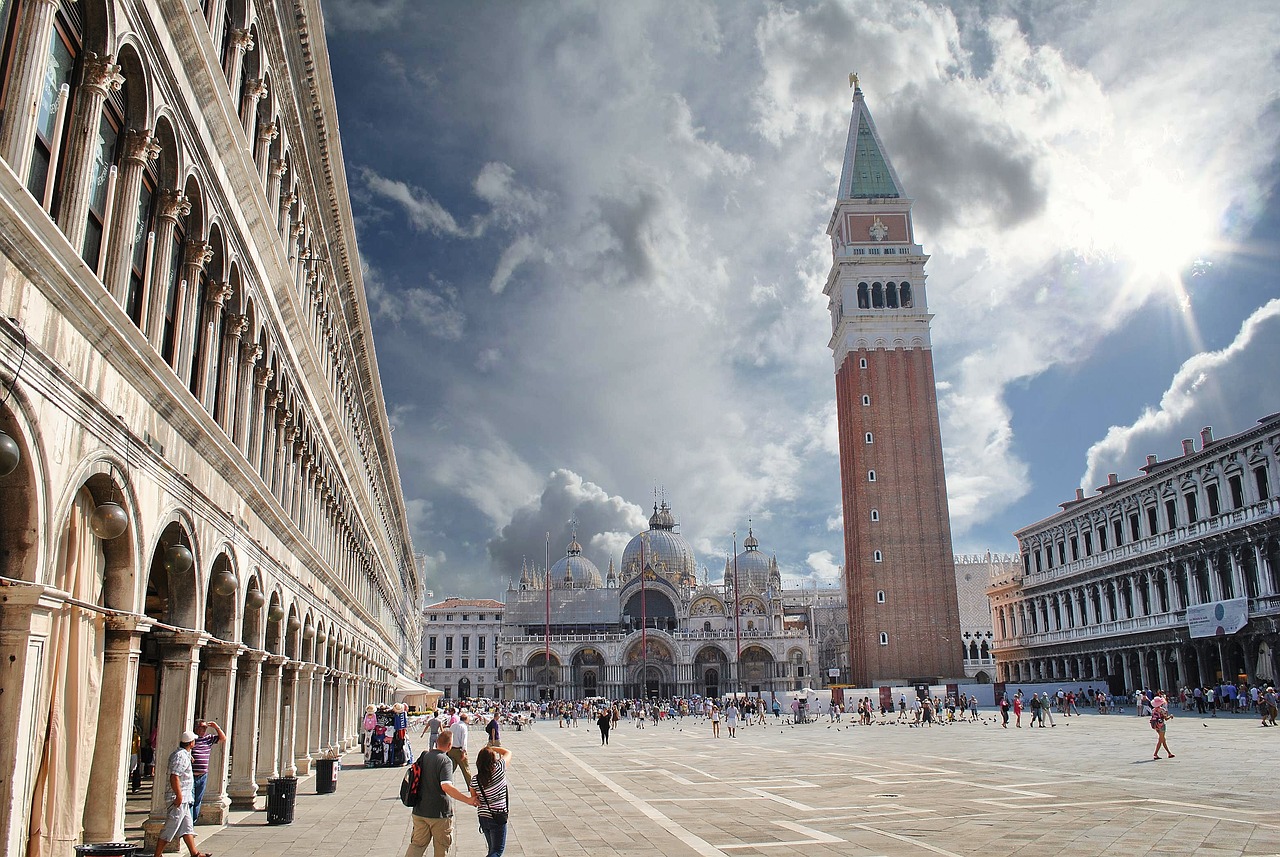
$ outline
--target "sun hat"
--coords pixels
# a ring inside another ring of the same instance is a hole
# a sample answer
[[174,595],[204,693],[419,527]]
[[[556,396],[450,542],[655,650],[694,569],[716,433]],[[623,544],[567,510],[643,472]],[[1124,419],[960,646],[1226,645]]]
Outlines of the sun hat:
[[183,744],[193,742],[197,740],[197,736],[192,730],[185,730],[180,736],[180,743]]

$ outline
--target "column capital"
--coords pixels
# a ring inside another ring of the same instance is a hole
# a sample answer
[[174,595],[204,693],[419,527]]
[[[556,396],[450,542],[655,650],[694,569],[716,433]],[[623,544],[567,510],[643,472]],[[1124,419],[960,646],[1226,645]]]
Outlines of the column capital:
[[264,667],[272,667],[277,668],[281,667],[289,661],[288,656],[268,653],[264,659]]
[[249,663],[256,663],[261,664],[269,657],[268,653],[262,650],[254,649],[245,649],[239,653],[239,659]]
[[[285,396],[283,392],[277,389],[272,391],[267,395],[266,402],[266,408],[274,410],[282,404]],[[276,422],[281,425],[287,421],[287,419],[282,421],[278,416]],[[268,368],[269,373],[275,371]]]
[[155,140],[151,129],[129,129],[124,135],[122,155],[125,160],[133,161],[144,165],[148,162],[156,160],[161,151],[161,147]]
[[[270,366],[255,365],[254,372],[254,379],[255,385],[261,388],[265,388],[274,375],[274,371]],[[274,408],[274,402],[269,406]]]
[[[240,339],[248,329],[249,325],[249,317],[244,314],[232,314],[228,316],[225,327],[224,334]],[[250,350],[255,349],[261,350],[260,346],[255,343],[250,346]]]
[[276,158],[271,160],[270,165],[271,173],[278,179],[282,178],[288,171],[288,162],[283,158]]
[[163,647],[176,650],[189,650],[201,648],[205,644],[206,638],[204,632],[193,630],[170,631],[166,630],[157,630],[152,632],[158,643]]
[[[184,265],[202,268],[213,258],[214,250],[210,243],[196,239],[190,239],[185,242],[184,253]],[[190,209],[189,203],[187,207],[188,213]]]
[[268,88],[266,82],[261,78],[255,78],[245,82],[245,96],[255,101],[262,99],[268,94]]
[[[261,359],[265,352],[261,345],[251,340],[241,344],[241,359],[243,364],[250,365],[255,365],[255,368],[261,368],[266,371],[271,371],[266,367],[256,367],[257,361]],[[238,336],[243,334],[248,328],[248,316],[238,316],[244,320],[244,328],[238,332]]]
[[[233,288],[228,281],[209,281],[207,295],[207,304],[216,310],[220,310],[231,296],[233,292]],[[212,258],[212,250],[211,248],[205,260],[206,262]]]
[[280,206],[282,210],[288,210],[298,198],[297,194],[290,190],[289,192],[282,194],[280,200]]
[[265,124],[259,131],[258,136],[259,141],[269,142],[275,139],[279,136],[279,131],[278,124],[274,121]]
[[102,55],[92,52],[88,52],[85,57],[83,82],[86,87],[102,97],[106,97],[109,93],[120,90],[124,82],[124,78],[120,73],[120,66],[114,62],[114,56],[109,54]]
[[108,631],[131,633],[146,633],[151,631],[152,626],[145,618],[132,614],[111,614],[105,617],[105,626]]
[[215,639],[207,642],[203,649],[202,660],[209,661],[216,659],[222,659],[233,660],[248,649],[243,644]]
[[159,218],[170,220],[174,222],[189,215],[191,210],[191,202],[182,192],[174,189],[164,189],[159,196],[157,214]]
[[292,236],[296,239],[300,239],[305,234],[306,228],[305,223],[299,221],[293,225],[292,232]]
[[244,52],[252,51],[256,46],[252,33],[249,29],[235,28],[229,31],[228,35],[230,48],[238,49]]

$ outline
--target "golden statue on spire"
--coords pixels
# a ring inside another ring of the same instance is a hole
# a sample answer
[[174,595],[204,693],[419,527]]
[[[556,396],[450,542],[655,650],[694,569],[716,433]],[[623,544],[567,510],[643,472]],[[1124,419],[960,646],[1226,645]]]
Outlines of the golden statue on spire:
[[851,72],[849,75],[849,84],[851,88],[857,89],[859,86],[859,80],[858,76],[856,72]]

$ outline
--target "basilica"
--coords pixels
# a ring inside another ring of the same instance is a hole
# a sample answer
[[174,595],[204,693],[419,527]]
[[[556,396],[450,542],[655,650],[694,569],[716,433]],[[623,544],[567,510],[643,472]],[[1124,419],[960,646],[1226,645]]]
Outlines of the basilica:
[[554,699],[602,696],[611,698],[717,696],[733,693],[770,696],[839,678],[848,644],[847,611],[839,588],[784,587],[776,558],[766,554],[750,529],[741,551],[726,561],[721,582],[700,581],[693,548],[681,533],[668,503],[655,504],[648,529],[631,538],[617,567],[611,559],[604,576],[573,536],[564,556],[545,570],[527,567],[506,593],[505,613],[497,651],[499,668],[496,694],[504,699]]

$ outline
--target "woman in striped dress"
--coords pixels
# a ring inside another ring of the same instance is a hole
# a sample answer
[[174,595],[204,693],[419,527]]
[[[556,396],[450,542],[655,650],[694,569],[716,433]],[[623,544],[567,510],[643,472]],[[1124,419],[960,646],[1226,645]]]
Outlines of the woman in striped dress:
[[476,772],[472,778],[471,789],[477,800],[477,807],[480,829],[486,840],[488,851],[486,857],[501,857],[505,849],[508,817],[508,792],[506,780],[506,765],[511,755],[510,749],[496,746],[487,746],[478,753],[476,760]]

